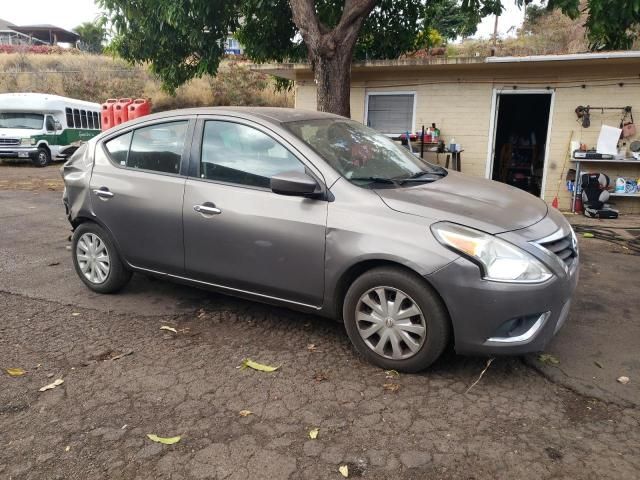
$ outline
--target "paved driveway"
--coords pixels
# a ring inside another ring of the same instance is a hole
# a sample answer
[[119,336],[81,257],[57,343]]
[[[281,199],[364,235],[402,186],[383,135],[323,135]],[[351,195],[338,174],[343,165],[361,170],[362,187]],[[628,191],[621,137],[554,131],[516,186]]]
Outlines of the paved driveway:
[[[119,296],[96,296],[84,288],[71,269],[66,238],[69,232],[59,203],[60,191],[0,189],[0,368],[21,367],[29,373],[16,379],[0,373],[0,477],[39,479],[133,478],[306,479],[342,478],[337,468],[348,464],[351,478],[390,479],[637,478],[640,466],[640,412],[636,409],[585,397],[552,382],[517,359],[496,358],[477,385],[467,391],[485,366],[485,360],[447,355],[425,374],[392,376],[359,360],[340,325],[319,318],[139,277]],[[238,368],[245,357],[280,367],[274,374]],[[182,435],[181,441],[171,447],[154,443],[145,436],[150,433],[165,437]],[[60,378],[64,384],[43,393],[37,389]],[[317,440],[307,436],[312,428],[320,428]],[[172,326],[177,334],[159,327]],[[241,417],[242,409],[253,413]]]

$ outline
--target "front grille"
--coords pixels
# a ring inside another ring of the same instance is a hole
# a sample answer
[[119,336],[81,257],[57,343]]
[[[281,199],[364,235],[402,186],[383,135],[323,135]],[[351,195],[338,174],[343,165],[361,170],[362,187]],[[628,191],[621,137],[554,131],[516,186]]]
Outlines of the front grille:
[[572,235],[570,234],[562,238],[546,242],[539,242],[539,245],[556,255],[568,266],[572,264],[577,255],[577,252],[573,245]]
[[19,139],[5,138],[0,138],[0,146],[16,146],[20,144],[20,140]]

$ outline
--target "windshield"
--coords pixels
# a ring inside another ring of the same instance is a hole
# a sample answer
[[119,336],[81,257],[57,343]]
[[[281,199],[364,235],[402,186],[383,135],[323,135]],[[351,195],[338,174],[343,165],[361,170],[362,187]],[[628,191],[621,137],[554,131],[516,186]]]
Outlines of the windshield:
[[285,123],[286,127],[295,135],[312,148],[345,178],[356,185],[397,186],[408,180],[415,181],[433,181],[445,175],[447,170],[424,161],[390,139],[374,130],[354,121],[346,119],[314,119]]
[[18,113],[0,112],[0,128],[9,129],[28,129],[41,130],[43,126],[44,115],[40,114],[22,113]]

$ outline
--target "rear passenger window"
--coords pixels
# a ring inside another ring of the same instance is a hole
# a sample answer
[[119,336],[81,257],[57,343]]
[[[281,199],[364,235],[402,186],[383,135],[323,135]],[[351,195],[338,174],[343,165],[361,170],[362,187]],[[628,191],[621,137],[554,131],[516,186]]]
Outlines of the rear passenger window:
[[82,128],[87,128],[87,113],[85,110],[81,110],[81,122]]
[[80,113],[79,109],[73,109],[73,113],[74,121],[75,128],[81,128],[81,124]]
[[201,178],[256,187],[269,188],[271,177],[277,174],[290,171],[305,172],[305,167],[298,159],[280,144],[269,136],[254,128],[245,125],[222,121],[207,121],[204,128],[200,172]]
[[122,166],[126,166],[127,159],[132,136],[132,132],[130,132],[112,139],[108,141],[104,144],[112,160]]
[[67,127],[72,128],[74,127],[74,123],[73,114],[71,108],[66,108],[65,110],[66,116]]
[[126,165],[131,168],[148,170],[167,173],[178,174],[180,169],[180,162],[183,151],[188,122],[183,121],[159,124],[134,130],[130,151]]

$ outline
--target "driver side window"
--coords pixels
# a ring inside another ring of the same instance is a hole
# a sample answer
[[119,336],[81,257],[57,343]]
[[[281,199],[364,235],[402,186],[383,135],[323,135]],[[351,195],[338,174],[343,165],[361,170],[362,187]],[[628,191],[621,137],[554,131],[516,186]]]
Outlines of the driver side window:
[[45,127],[46,131],[51,132],[55,131],[55,122],[52,116],[48,115],[47,115],[45,119]]
[[202,149],[200,167],[200,178],[269,189],[271,177],[277,174],[290,171],[305,172],[305,166],[298,159],[279,143],[269,136],[254,128],[245,125],[224,121],[206,121],[203,134]]

